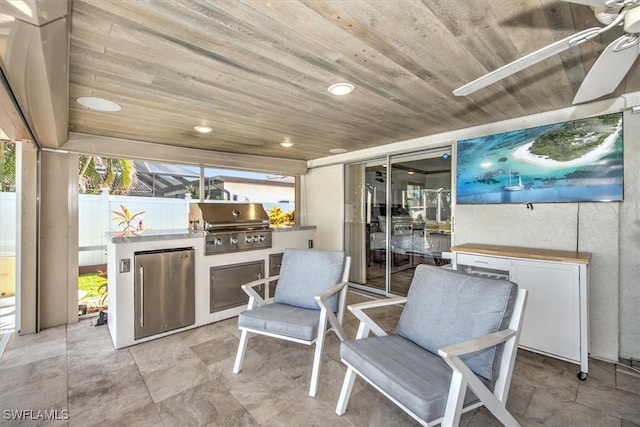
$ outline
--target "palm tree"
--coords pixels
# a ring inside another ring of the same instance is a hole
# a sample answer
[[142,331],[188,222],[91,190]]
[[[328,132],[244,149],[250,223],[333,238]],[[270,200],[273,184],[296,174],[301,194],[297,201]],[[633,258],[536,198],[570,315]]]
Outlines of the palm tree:
[[0,141],[0,192],[10,192],[15,191],[15,164],[16,158],[15,143],[4,141]]
[[99,193],[105,188],[109,190],[111,194],[127,194],[136,179],[136,170],[133,161],[127,159],[111,158],[96,156],[79,155],[79,162],[80,186],[80,193]]

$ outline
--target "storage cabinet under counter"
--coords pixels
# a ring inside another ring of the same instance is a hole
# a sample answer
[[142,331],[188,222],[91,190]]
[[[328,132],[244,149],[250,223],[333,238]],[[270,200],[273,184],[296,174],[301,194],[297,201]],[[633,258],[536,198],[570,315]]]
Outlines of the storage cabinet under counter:
[[212,313],[232,308],[246,305],[248,301],[248,295],[241,288],[242,285],[265,277],[265,265],[264,260],[260,260],[228,265],[212,267],[210,269],[210,312]]
[[516,283],[529,292],[520,340],[520,347],[536,352],[578,364],[581,369],[577,376],[582,380],[586,379],[588,370],[589,332],[588,301],[588,267],[591,253],[477,244],[464,244],[451,247],[454,268],[474,274],[506,278]]

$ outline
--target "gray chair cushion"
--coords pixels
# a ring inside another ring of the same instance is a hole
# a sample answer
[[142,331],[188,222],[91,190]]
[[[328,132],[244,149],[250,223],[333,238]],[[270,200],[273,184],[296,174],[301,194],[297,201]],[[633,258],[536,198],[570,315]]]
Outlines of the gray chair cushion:
[[[422,264],[417,267],[408,294],[408,300],[402,313],[397,330],[398,334],[435,354],[440,348],[501,330],[507,327],[511,317],[517,293],[517,285],[508,281],[481,277],[467,274],[456,271]],[[504,346],[501,345],[460,357],[477,374],[491,381],[497,377],[499,366],[499,360]]]
[[317,337],[320,314],[320,310],[313,310],[290,306],[283,304],[274,303],[258,307],[240,313],[238,320],[238,326],[260,331],[311,341]]
[[[278,283],[274,296],[274,302],[310,309],[319,310],[319,306],[315,300],[315,296],[340,282],[346,257],[343,251],[325,251],[305,249],[285,249],[283,256]],[[334,295],[326,301],[333,312],[337,311],[337,295]]]
[[[395,335],[383,337],[373,337],[352,341],[346,341],[341,344],[340,351],[341,359],[354,367],[373,383],[397,400],[423,419],[429,421],[443,417],[452,374],[451,368],[438,356],[399,336]],[[464,405],[469,405],[478,401],[475,395],[468,389],[465,396]],[[491,389],[493,384],[483,380]]]

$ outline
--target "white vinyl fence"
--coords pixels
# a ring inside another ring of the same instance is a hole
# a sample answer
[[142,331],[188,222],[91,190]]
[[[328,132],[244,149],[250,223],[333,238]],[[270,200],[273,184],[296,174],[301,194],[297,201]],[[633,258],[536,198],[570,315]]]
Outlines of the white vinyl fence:
[[[112,211],[121,211],[121,205],[125,206],[132,215],[142,211],[146,212],[141,216],[143,232],[150,230],[186,230],[188,226],[188,206],[190,199],[140,197],[132,196],[117,196],[104,193],[99,195],[89,194],[80,194],[78,203],[79,241],[79,266],[85,266],[98,265],[106,263],[106,232],[111,231],[118,231],[118,221],[111,220],[117,216]],[[16,225],[16,193],[8,192],[0,192],[0,256],[15,257]],[[286,212],[294,210],[294,202],[264,202],[264,206],[267,211],[276,205]],[[138,224],[139,216],[133,223]]]
[[16,226],[16,192],[0,192],[0,256],[15,256]]
[[136,226],[141,219],[143,232],[151,230],[186,230],[188,226],[188,205],[191,199],[158,198],[127,196],[80,194],[79,199],[78,219],[79,225],[79,266],[106,264],[106,248],[107,240],[106,233],[110,231],[119,231],[117,216],[113,211],[122,211],[121,205],[126,207],[132,215],[145,211],[132,222]]

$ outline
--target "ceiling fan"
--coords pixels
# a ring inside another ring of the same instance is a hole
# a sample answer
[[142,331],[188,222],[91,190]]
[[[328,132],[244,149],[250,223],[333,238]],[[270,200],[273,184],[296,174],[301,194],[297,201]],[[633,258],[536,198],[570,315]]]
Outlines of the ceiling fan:
[[601,54],[585,78],[574,98],[573,104],[581,103],[595,99],[613,92],[618,86],[640,54],[640,0],[561,0],[567,2],[591,6],[594,11],[596,17],[604,26],[587,29],[553,43],[499,68],[453,91],[455,96],[466,96],[563,51],[579,45],[621,24],[626,33],[608,45]]

